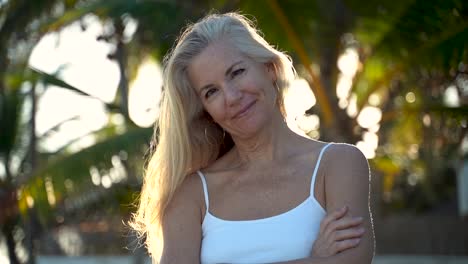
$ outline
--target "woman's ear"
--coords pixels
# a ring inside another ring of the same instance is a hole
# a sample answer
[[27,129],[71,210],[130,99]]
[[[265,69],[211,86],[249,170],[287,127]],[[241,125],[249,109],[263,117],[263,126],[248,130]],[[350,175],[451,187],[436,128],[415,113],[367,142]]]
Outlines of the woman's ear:
[[268,74],[273,82],[276,82],[277,80],[277,70],[276,66],[273,61],[272,63],[271,61],[266,63],[265,62],[266,69]]

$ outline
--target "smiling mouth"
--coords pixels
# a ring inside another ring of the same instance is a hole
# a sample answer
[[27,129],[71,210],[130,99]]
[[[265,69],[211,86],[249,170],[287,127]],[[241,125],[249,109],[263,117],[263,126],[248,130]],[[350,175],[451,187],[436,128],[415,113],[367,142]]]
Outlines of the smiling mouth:
[[233,119],[239,118],[245,115],[251,108],[256,102],[255,100],[250,103],[243,109],[237,113],[233,116]]

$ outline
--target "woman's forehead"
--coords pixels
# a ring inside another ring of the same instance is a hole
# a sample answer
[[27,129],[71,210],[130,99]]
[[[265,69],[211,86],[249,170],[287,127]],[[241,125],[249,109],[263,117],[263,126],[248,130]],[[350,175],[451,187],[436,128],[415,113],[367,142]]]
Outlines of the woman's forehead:
[[248,58],[233,45],[227,41],[216,41],[208,46],[198,55],[194,57],[188,66],[188,70],[190,81],[196,88],[206,84],[203,83],[211,83],[223,78],[227,70],[232,66],[240,61],[247,62]]
[[197,56],[192,60],[192,63],[199,64],[209,64],[216,63],[218,67],[221,66],[225,66],[240,58],[245,57],[241,51],[237,48],[229,41],[225,40],[219,40],[214,42],[209,45]]

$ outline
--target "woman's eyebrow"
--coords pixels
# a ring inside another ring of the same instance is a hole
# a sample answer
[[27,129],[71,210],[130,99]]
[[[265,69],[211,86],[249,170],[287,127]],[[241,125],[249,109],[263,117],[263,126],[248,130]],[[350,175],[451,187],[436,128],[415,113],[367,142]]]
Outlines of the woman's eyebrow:
[[226,76],[228,76],[232,71],[235,66],[243,62],[241,59],[240,61],[238,61],[234,63],[226,70],[225,75]]

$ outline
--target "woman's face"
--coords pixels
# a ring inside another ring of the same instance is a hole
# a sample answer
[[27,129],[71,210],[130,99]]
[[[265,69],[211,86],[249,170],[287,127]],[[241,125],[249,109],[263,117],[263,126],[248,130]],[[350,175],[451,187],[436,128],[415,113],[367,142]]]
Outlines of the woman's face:
[[255,134],[270,121],[274,114],[279,112],[276,102],[276,92],[274,84],[276,77],[273,65],[269,65],[257,62],[244,55],[226,40],[221,40],[211,44],[192,60],[188,68],[190,83],[199,97],[205,109],[220,126],[234,137],[246,138]]

